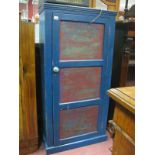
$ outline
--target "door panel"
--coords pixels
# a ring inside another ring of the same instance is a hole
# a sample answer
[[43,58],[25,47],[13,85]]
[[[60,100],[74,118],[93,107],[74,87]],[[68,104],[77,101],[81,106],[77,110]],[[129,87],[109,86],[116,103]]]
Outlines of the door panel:
[[101,71],[101,67],[84,67],[80,68],[65,68],[60,70],[60,103],[76,101],[87,99],[99,98],[100,97]]
[[83,60],[98,59],[102,59],[103,49],[103,39],[104,29],[104,25],[98,24],[94,24],[74,22],[62,21],[60,23],[60,61],[67,60]]
[[97,127],[98,111],[98,106],[87,106],[89,107],[85,107],[68,110],[61,110],[60,113],[60,139],[62,139],[66,138],[83,134],[91,132],[97,131]]
[[53,26],[55,29],[53,32],[53,39],[55,43],[53,49],[53,59],[52,64],[53,68],[57,68],[53,73],[53,107],[54,117],[53,115],[54,123],[54,144],[63,144],[80,140],[103,134],[102,126],[103,126],[103,101],[103,97],[105,80],[104,57],[106,57],[105,52],[107,41],[107,39],[104,40],[106,34],[108,34],[106,28],[106,20],[98,20],[94,23],[90,22],[96,17],[87,16],[73,15],[54,13],[53,22]]

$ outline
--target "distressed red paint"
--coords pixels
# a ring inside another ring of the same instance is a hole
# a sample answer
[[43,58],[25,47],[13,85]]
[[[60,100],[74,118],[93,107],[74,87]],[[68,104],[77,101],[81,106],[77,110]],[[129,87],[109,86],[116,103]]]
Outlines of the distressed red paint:
[[100,95],[100,91],[101,73],[101,68],[99,67],[84,67],[80,68],[67,68],[61,69],[60,74],[60,101],[61,103],[75,101],[87,99],[98,98]]
[[83,107],[74,109],[66,110],[61,110],[60,113],[60,139],[64,139],[65,138],[70,137],[87,133],[95,131],[97,131],[97,127],[98,113],[98,106],[92,106],[88,107]]
[[102,59],[103,49],[103,44],[104,30],[104,26],[100,24],[91,24],[87,23],[71,22],[61,21],[60,34],[60,60],[77,60],[98,59]]

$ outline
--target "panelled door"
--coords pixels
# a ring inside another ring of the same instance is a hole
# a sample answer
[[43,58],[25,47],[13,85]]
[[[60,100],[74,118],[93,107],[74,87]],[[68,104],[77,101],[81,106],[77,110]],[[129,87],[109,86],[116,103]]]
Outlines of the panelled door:
[[68,14],[54,13],[53,16],[53,38],[54,42],[53,47],[53,53],[52,68],[53,72],[52,76],[53,82],[53,115],[54,141],[55,145],[62,144],[96,136],[104,134],[104,128],[106,123],[104,120],[104,95],[106,82],[105,78],[106,78],[105,60],[107,51],[107,39],[108,34],[107,23],[106,19],[102,19],[98,18],[95,22],[92,22],[95,16],[72,15]]

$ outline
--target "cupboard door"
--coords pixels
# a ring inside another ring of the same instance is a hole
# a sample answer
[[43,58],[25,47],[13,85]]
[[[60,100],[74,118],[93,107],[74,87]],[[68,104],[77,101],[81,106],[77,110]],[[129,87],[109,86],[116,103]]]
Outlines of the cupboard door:
[[96,17],[92,16],[87,16],[73,15],[54,13],[53,18],[53,41],[54,39],[53,48],[53,58],[52,62],[53,72],[52,76],[53,82],[53,92],[54,134],[54,144],[62,144],[96,136],[103,134],[104,130],[103,129],[105,125],[103,112],[104,106],[104,97],[105,87],[104,87],[106,80],[106,71],[104,67],[104,57],[106,56],[105,52],[107,39],[105,37],[107,33],[106,26],[106,20],[101,19],[96,21],[92,23],[92,20]]

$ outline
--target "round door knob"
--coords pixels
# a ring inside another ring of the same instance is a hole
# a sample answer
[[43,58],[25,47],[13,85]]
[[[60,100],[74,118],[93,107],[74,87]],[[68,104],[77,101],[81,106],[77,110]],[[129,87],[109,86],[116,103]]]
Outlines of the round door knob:
[[59,72],[59,68],[57,67],[53,67],[53,72],[58,73]]

